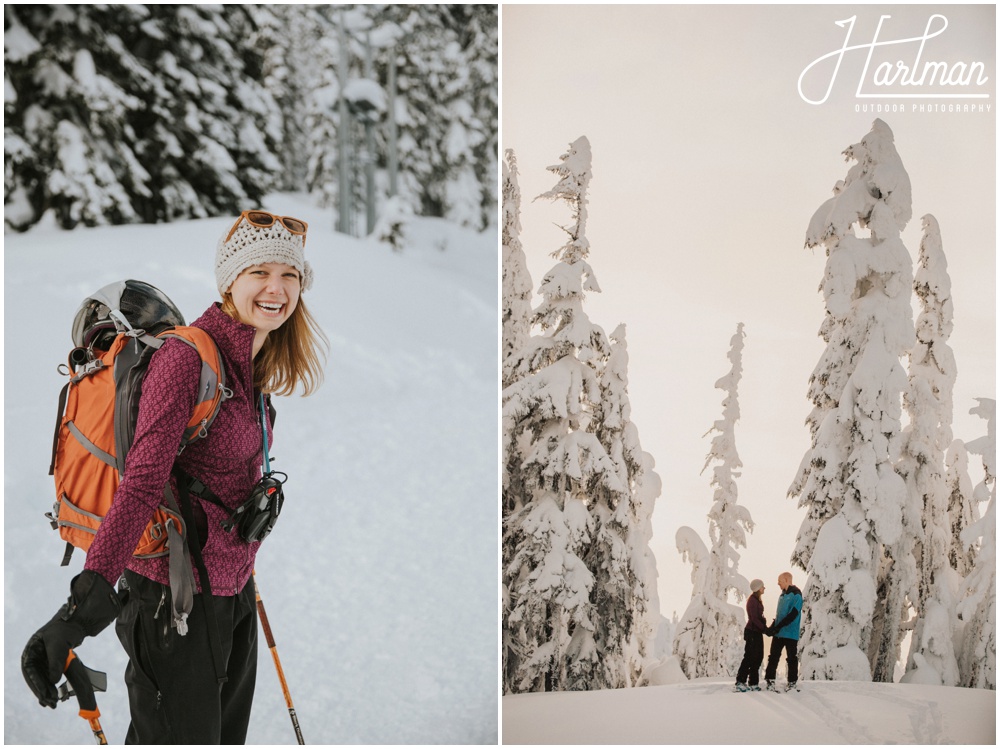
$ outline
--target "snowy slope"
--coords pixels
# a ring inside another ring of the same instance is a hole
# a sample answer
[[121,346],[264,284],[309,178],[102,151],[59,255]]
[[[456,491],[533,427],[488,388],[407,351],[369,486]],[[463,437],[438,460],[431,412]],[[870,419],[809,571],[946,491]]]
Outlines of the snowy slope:
[[[289,476],[285,513],[258,556],[257,578],[306,743],[495,743],[497,738],[496,496],[497,288],[496,233],[475,234],[438,220],[418,219],[405,252],[333,233],[333,217],[299,196],[278,195],[264,204],[269,210],[302,217],[311,224],[306,254],[316,271],[316,286],[305,296],[332,343],[325,384],[315,396],[279,398],[273,458]],[[129,226],[61,231],[41,226],[26,235],[5,235],[4,717],[4,743],[92,743],[91,733],[69,704],[51,712],[39,707],[22,681],[18,660],[26,639],[65,601],[70,579],[82,567],[82,554],[60,569],[62,544],[43,517],[52,502],[52,481],[47,472],[60,376],[55,370],[70,348],[70,323],[81,298],[108,282],[130,276],[163,288],[191,322],[217,297],[213,271],[215,245],[229,219],[208,219],[155,226]],[[112,744],[122,742],[129,718],[122,676],[126,661],[112,629],[81,646],[80,657],[90,667],[109,672],[110,692],[99,697],[103,725]],[[258,684],[251,726],[251,744],[296,743],[270,654],[261,638]]]
[[505,696],[502,701],[502,737],[505,744],[996,744],[996,693],[989,690],[950,688],[937,686],[851,682],[806,682],[799,693],[731,693],[732,679],[704,679],[682,684],[626,690]]

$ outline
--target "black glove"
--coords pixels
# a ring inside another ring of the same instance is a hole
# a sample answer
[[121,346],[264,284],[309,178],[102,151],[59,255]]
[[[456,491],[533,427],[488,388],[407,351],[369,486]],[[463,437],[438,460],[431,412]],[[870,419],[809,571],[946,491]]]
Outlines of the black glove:
[[766,628],[765,633],[768,637],[773,637],[777,630],[772,626]]
[[66,668],[70,649],[78,647],[86,636],[95,636],[117,618],[122,606],[114,588],[99,574],[86,569],[71,581],[71,595],[55,616],[30,638],[22,654],[21,661],[22,673],[28,685],[39,701],[40,705],[55,708],[58,701],[56,686]]

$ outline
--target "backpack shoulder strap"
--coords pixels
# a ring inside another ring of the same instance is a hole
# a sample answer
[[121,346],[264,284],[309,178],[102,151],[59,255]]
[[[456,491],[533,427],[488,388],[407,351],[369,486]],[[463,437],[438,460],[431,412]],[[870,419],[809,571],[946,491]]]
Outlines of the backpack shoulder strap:
[[196,350],[201,360],[201,368],[194,412],[185,431],[181,449],[189,443],[206,436],[224,400],[232,396],[232,392],[226,387],[225,367],[217,345],[209,333],[203,329],[191,326],[177,326],[166,330],[158,334],[158,339],[177,338]]
[[179,469],[175,469],[179,493],[178,502],[189,533],[187,546],[199,575],[203,595],[200,596],[204,610],[213,663],[218,684],[225,683],[228,679],[222,653],[221,641],[217,616],[214,608],[211,604],[212,593],[209,575],[201,553],[201,547],[189,493],[192,479]]

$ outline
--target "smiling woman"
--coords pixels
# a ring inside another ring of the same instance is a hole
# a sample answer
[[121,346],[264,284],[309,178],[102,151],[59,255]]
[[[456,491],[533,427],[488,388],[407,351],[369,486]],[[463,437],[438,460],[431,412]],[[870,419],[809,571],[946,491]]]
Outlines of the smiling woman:
[[217,283],[222,299],[221,309],[229,316],[256,329],[252,355],[254,362],[254,385],[265,392],[289,396],[300,384],[306,396],[322,382],[322,363],[318,354],[320,343],[326,340],[308,310],[301,294],[310,288],[313,278],[312,268],[304,258],[307,224],[299,219],[258,211],[244,211],[218,245],[216,260]]
[[249,267],[238,276],[224,297],[228,302],[226,312],[230,307],[242,321],[253,326],[257,330],[252,353],[256,356],[270,332],[279,328],[297,308],[301,281],[298,270],[293,266],[282,263],[264,263]]
[[[41,704],[55,708],[57,683],[73,649],[117,620],[117,632],[129,660],[125,676],[132,717],[125,743],[240,744],[246,740],[256,677],[257,621],[252,573],[258,549],[283,505],[282,481],[273,478],[267,453],[273,437],[272,393],[289,394],[300,385],[308,395],[321,381],[324,336],[306,310],[301,294],[312,285],[312,269],[304,257],[306,223],[260,211],[244,211],[217,244],[215,271],[222,302],[211,305],[193,325],[214,341],[224,377],[202,392],[200,355],[177,337],[169,338],[152,354],[142,384],[134,436],[113,501],[90,546],[83,572],[72,581],[70,603],[31,637],[22,657],[22,673]],[[184,521],[168,543],[181,545],[182,554],[135,556],[136,547],[156,506],[162,500]],[[221,403],[211,425],[201,421],[203,434],[179,453],[177,449],[196,403],[221,391]]]

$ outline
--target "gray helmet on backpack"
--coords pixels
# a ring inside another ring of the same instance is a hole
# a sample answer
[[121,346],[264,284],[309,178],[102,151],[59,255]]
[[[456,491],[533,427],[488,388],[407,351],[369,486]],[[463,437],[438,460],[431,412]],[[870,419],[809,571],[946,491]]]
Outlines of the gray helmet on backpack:
[[147,283],[130,279],[109,284],[86,298],[82,303],[74,319],[72,330],[73,344],[78,347],[107,350],[116,335],[126,329],[125,324],[111,315],[113,311],[119,312],[133,329],[141,329],[154,336],[166,328],[185,324],[183,316],[177,307],[162,291]]

